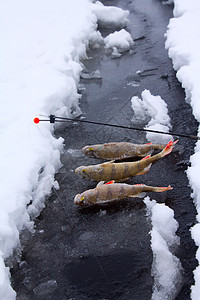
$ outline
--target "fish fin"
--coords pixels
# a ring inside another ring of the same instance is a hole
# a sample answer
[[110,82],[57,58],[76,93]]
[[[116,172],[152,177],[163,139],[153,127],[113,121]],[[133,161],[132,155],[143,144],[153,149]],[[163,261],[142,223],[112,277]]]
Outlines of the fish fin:
[[172,142],[173,146],[175,146],[175,144],[180,140],[177,140]]
[[168,190],[172,190],[174,188],[169,185],[168,187],[156,187],[155,192],[163,192]]
[[111,181],[104,183],[106,185],[115,183],[114,179],[113,181],[112,179]]
[[97,185],[96,187],[102,186],[105,182],[106,181],[100,181]]
[[151,154],[150,154],[145,157],[140,160],[143,160],[147,159],[151,157]]
[[146,195],[146,193],[144,192],[140,193],[133,195],[128,196],[131,198],[137,198],[135,197],[140,198],[144,198]]
[[171,139],[168,144],[167,144],[162,152],[162,157],[166,155],[170,154],[173,148],[178,141],[179,140],[174,141],[174,143]]
[[139,198],[144,198],[146,195],[146,193],[144,192],[141,193],[136,196]]
[[103,167],[108,165],[109,164],[113,164],[111,163],[115,162],[115,160],[110,160],[112,161],[108,161],[101,164],[102,167],[103,165]]
[[152,164],[149,164],[148,166],[138,173],[135,175],[143,175],[147,173],[151,167]]
[[114,182],[118,182],[118,183],[122,182],[122,184],[125,180],[126,181],[130,179],[129,177],[126,178],[118,179]]

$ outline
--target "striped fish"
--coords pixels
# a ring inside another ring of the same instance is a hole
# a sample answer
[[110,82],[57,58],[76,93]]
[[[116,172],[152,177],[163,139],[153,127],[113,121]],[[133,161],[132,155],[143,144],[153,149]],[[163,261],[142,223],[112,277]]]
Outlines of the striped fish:
[[158,187],[148,186],[143,184],[135,185],[130,185],[123,183],[116,183],[112,182],[109,184],[103,184],[103,182],[100,182],[95,189],[90,189],[80,194],[77,194],[74,199],[74,203],[77,205],[94,204],[92,205],[99,204],[120,200],[127,198],[137,197],[142,198],[146,195],[146,192],[162,192],[173,189],[170,185],[167,187]]
[[150,154],[155,150],[162,150],[164,149],[166,145],[152,144],[151,143],[147,144],[135,144],[127,142],[110,142],[112,143],[107,143],[88,146],[83,147],[81,150],[84,154],[90,157],[108,160],[118,160],[126,158],[137,157],[144,157]]
[[138,175],[142,175],[148,172],[152,164],[171,152],[173,148],[177,141],[174,142],[170,141],[162,151],[155,155],[151,157],[150,155],[138,161],[134,162],[128,162],[114,163],[114,161],[106,162],[102,164],[83,166],[78,167],[74,172],[84,178],[89,178],[95,181],[107,181],[111,180],[122,181],[131,177]]

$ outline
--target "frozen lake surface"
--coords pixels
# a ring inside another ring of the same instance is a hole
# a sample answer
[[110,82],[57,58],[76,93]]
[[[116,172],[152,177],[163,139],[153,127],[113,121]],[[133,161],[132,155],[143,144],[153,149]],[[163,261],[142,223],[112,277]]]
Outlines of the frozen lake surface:
[[[60,186],[58,191],[54,190],[51,197],[46,200],[46,206],[36,221],[36,231],[33,236],[26,232],[22,233],[22,242],[23,248],[21,262],[15,262],[11,270],[12,276],[12,285],[17,293],[17,300],[30,299],[124,299],[146,300],[151,298],[153,279],[151,275],[152,257],[149,232],[151,228],[150,220],[146,216],[146,207],[141,199],[129,200],[113,205],[99,207],[77,208],[73,203],[74,195],[97,185],[87,180],[79,179],[74,172],[75,168],[81,165],[93,164],[99,161],[82,156],[80,150],[84,145],[114,141],[129,141],[137,143],[146,143],[145,133],[128,130],[75,123],[64,124],[56,130],[56,135],[64,137],[66,146],[62,155],[63,166],[56,176]],[[95,75],[82,77],[80,88],[82,94],[81,109],[86,119],[101,122],[125,125],[136,125],[142,127],[146,124],[131,124],[133,113],[130,100],[132,96],[140,96],[143,89],[149,89],[153,95],[160,95],[167,103],[173,131],[188,134],[196,134],[197,125],[192,114],[190,106],[185,102],[184,92],[176,78],[171,62],[164,47],[164,36],[169,20],[172,16],[172,7],[164,5],[160,1],[150,0],[142,0],[124,1],[115,1],[115,5],[130,11],[128,30],[135,41],[132,53],[124,53],[120,58],[112,59],[103,47],[89,52],[89,59],[84,62],[86,73]],[[180,239],[180,246],[177,250],[176,255],[180,259],[184,272],[183,281],[175,299],[187,300],[190,294],[190,288],[193,283],[193,271],[197,263],[195,257],[196,248],[188,230],[195,223],[195,211],[187,178],[184,172],[188,165],[190,156],[193,152],[195,142],[191,140],[180,138],[175,151],[151,167],[150,171],[145,175],[131,179],[129,183],[143,183],[156,186],[166,186],[170,183],[174,188],[171,192],[160,194],[148,194],[159,203],[165,203],[174,210],[175,218],[179,224],[178,235]],[[110,28],[100,28],[102,35],[106,35],[110,32]],[[104,5],[113,5],[112,1],[104,1]]]

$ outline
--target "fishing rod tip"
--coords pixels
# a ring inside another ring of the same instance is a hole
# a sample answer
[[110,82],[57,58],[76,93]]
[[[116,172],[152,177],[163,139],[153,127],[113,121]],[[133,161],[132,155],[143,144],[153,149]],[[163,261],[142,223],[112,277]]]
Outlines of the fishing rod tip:
[[38,124],[40,121],[40,119],[36,117],[37,118],[33,118],[35,119],[33,120],[35,124]]

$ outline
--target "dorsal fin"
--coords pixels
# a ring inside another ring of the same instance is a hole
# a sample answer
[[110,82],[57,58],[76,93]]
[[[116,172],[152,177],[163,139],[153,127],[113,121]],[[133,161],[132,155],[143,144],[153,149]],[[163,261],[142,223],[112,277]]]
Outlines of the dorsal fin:
[[102,186],[105,182],[106,181],[100,181],[97,185],[96,187]]
[[110,160],[112,161],[105,162],[100,165],[104,167],[105,167],[110,164],[111,164],[116,160]]
[[115,181],[113,180],[110,181],[103,184],[106,185],[115,183]]

